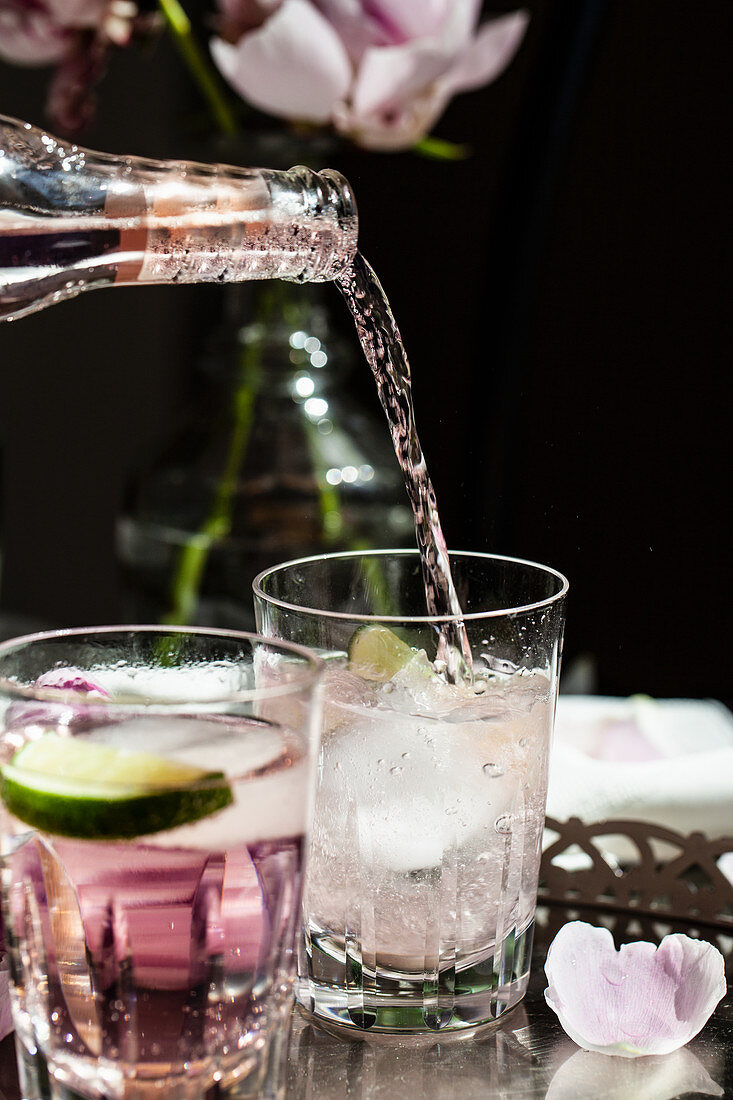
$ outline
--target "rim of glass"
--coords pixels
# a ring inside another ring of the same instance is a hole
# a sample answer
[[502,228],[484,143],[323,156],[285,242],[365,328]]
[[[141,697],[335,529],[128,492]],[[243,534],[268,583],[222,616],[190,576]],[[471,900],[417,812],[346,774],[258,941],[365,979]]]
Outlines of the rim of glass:
[[148,703],[144,698],[123,703],[96,697],[79,697],[79,693],[19,684],[0,674],[0,693],[41,701],[58,702],[73,695],[74,706],[111,706],[117,710],[146,708],[178,711],[205,706],[234,704],[289,696],[316,685],[324,669],[324,662],[308,648],[297,643],[267,637],[251,632],[213,628],[149,625],[119,625],[49,630],[16,637],[0,643],[0,662],[6,654],[30,647],[33,643],[51,641],[61,638],[70,639],[116,634],[179,635],[201,638],[221,638],[260,644],[270,649],[303,659],[302,673],[281,684],[214,695],[210,698],[190,700],[158,699]]
[[418,624],[437,624],[455,622],[473,621],[538,610],[556,603],[568,593],[569,582],[563,574],[551,567],[530,560],[510,556],[468,551],[448,551],[450,559],[467,558],[510,563],[529,567],[556,578],[560,585],[559,591],[550,597],[527,604],[509,606],[493,610],[469,612],[463,615],[392,615],[353,613],[315,608],[291,603],[263,592],[262,583],[267,577],[285,570],[319,561],[331,561],[361,558],[419,556],[418,548],[404,548],[391,550],[349,551],[308,556],[284,562],[261,571],[255,578],[252,584],[254,595],[264,602],[286,610],[328,618],[365,623],[374,622]]

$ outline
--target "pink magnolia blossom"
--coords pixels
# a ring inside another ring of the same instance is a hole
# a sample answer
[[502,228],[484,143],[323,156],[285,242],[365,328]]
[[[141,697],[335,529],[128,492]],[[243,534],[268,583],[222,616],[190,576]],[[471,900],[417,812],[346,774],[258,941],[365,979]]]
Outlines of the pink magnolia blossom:
[[712,944],[680,934],[666,935],[658,947],[649,942],[628,943],[616,951],[610,931],[577,921],[564,925],[549,948],[545,969],[549,984],[544,996],[570,1038],[585,1050],[630,1058],[646,1055],[668,1054],[684,1046],[701,1030],[726,991],[723,956]]
[[19,64],[42,65],[60,61],[73,47],[75,38],[83,31],[101,32],[108,41],[126,46],[131,35],[132,23],[138,14],[136,4],[130,0],[0,0],[0,57]]
[[90,119],[93,109],[91,90],[103,75],[109,46],[124,46],[128,44],[139,19],[137,5],[133,0],[0,0],[0,59],[23,65],[56,65],[49,91],[47,113],[59,129],[69,132],[81,129]]
[[427,133],[441,115],[453,95],[481,87],[497,77],[513,57],[523,37],[528,17],[522,10],[479,24],[480,0],[328,0],[219,0],[221,35],[211,41],[212,54],[223,75],[247,102],[268,113],[295,121],[331,125],[366,148],[386,150],[409,147]]

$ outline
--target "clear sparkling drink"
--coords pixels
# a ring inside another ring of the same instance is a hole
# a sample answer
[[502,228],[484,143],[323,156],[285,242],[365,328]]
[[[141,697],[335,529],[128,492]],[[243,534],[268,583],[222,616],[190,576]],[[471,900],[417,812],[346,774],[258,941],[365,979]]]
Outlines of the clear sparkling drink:
[[[343,553],[303,559],[266,570],[254,583],[258,627],[263,633],[316,644],[326,659],[321,750],[304,897],[305,934],[300,946],[297,999],[318,1021],[340,1030],[394,1033],[463,1032],[493,1023],[520,1001],[527,987],[547,784],[548,754],[557,692],[566,581],[559,573],[528,561],[471,553],[451,553],[452,578],[461,602],[460,618],[426,613],[424,561],[418,550]],[[448,658],[463,635],[459,653],[471,675],[457,675]]]
[[301,995],[314,983],[323,999],[331,978],[333,1015],[367,1026],[401,1016],[401,1027],[478,1023],[498,1014],[515,999],[528,971],[546,792],[547,761],[553,704],[550,681],[542,673],[486,678],[478,675],[473,686],[448,684],[431,674],[427,660],[415,659],[385,683],[374,684],[345,669],[330,670],[326,678],[323,753],[305,907],[308,919],[301,972],[307,975]]

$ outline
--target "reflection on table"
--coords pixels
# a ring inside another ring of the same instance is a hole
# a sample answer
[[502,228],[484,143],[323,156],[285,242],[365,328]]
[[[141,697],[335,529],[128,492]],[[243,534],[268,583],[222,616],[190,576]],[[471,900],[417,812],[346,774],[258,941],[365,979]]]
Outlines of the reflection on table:
[[403,1097],[418,1100],[471,1100],[521,1097],[551,1100],[671,1100],[685,1096],[733,1096],[733,1000],[730,992],[702,1033],[686,1047],[668,1056],[624,1059],[582,1051],[567,1037],[544,1000],[545,929],[553,935],[559,925],[576,914],[539,913],[546,922],[537,937],[530,988],[523,1004],[507,1017],[503,1025],[471,1039],[370,1039],[345,1043],[315,1028],[297,1013],[294,1019],[286,1091],[287,1100],[392,1100]]
[[[312,1026],[297,1010],[294,1016],[290,1052],[280,1100],[477,1100],[518,1097],[557,1100],[671,1100],[693,1096],[733,1096],[733,988],[702,1032],[684,1049],[663,1057],[622,1059],[581,1051],[563,1032],[554,1014],[545,1004],[543,992],[546,984],[543,967],[547,943],[567,919],[593,920],[593,914],[542,907],[538,912],[538,926],[529,993],[521,1006],[508,1016],[502,1025],[470,1039],[430,1037],[396,1039],[381,1037],[350,1041],[335,1038]],[[15,1067],[12,1037],[0,1044],[0,1100],[21,1100]]]

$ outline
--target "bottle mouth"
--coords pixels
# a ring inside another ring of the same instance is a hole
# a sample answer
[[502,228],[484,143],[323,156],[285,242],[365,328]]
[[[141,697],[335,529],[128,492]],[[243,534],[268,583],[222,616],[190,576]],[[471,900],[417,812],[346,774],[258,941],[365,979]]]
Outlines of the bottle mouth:
[[301,182],[304,208],[314,217],[320,220],[325,218],[331,220],[334,233],[333,246],[328,254],[324,253],[321,258],[324,264],[315,271],[311,270],[307,277],[311,281],[326,281],[335,279],[352,263],[358,247],[358,213],[353,190],[348,180],[338,171],[329,168],[318,172],[299,164],[287,173]]

